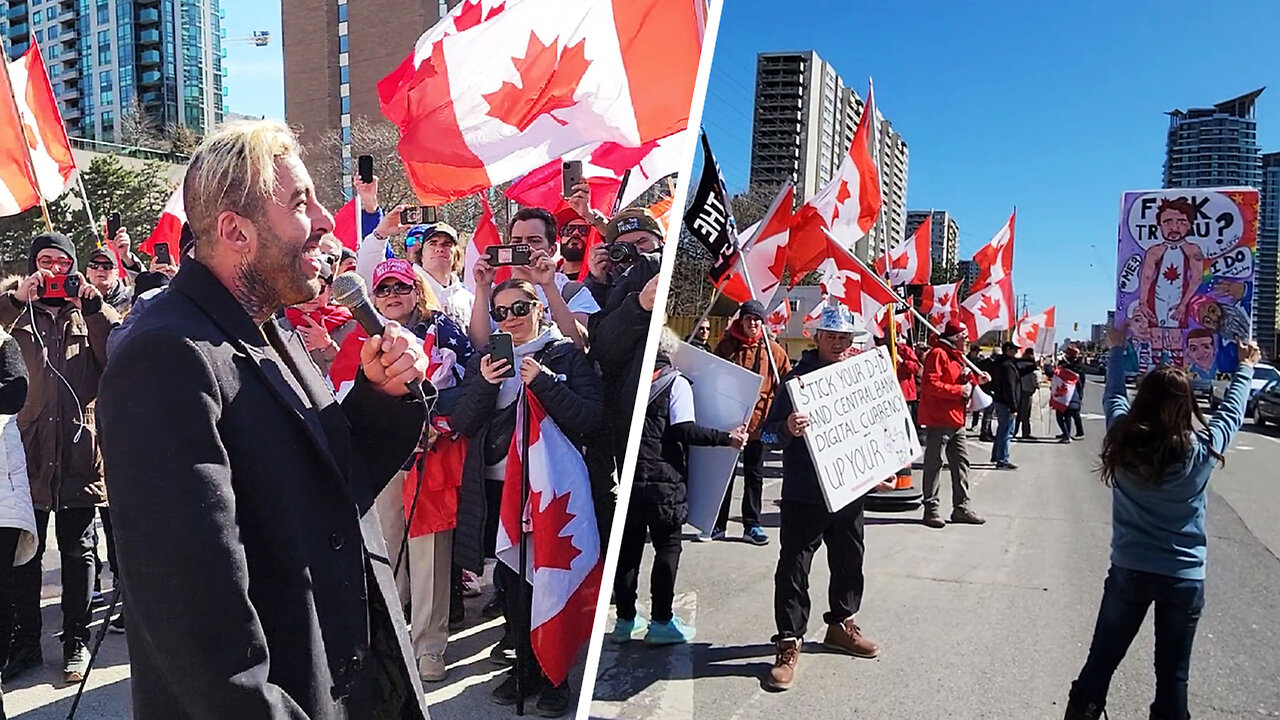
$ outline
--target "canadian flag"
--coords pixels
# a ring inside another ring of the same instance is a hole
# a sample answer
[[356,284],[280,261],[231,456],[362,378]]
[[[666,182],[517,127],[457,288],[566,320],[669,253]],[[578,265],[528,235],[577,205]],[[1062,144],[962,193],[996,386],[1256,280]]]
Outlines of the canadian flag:
[[962,302],[960,311],[961,321],[968,327],[970,339],[975,342],[989,331],[1010,329],[1013,325],[1013,302],[1012,277],[1006,275],[992,284],[974,291]]
[[996,234],[991,241],[974,255],[973,261],[979,268],[978,276],[971,285],[971,293],[990,286],[1011,275],[1013,262],[1014,240],[1014,229],[1016,217],[1016,207],[1007,222]]
[[793,220],[787,267],[791,270],[792,284],[796,283],[807,273],[819,267],[827,256],[827,232],[839,239],[844,246],[851,247],[868,233],[875,222],[882,204],[878,172],[868,149],[869,135],[875,114],[873,96],[870,92],[848,153],[843,160],[835,177],[797,211]]
[[1059,411],[1065,411],[1068,407],[1079,379],[1078,374],[1066,368],[1056,368],[1051,382],[1049,406],[1053,409]]
[[[33,43],[23,56],[7,65],[11,86],[0,90],[0,144],[0,216],[15,215],[39,204],[41,199],[53,200],[61,195],[76,168],[63,123],[37,43]],[[0,85],[7,81],[0,77]]]
[[1036,315],[1026,315],[1018,323],[1012,341],[1020,348],[1031,348],[1035,347],[1040,331],[1046,328],[1055,327],[1055,307],[1051,306],[1046,310]]
[[784,301],[765,318],[765,323],[772,335],[778,335],[784,332],[791,317],[790,304],[785,298]]
[[[475,289],[474,268],[477,261],[486,254],[488,247],[502,244],[501,234],[496,224],[486,193],[483,192],[479,195],[482,207],[482,213],[465,251],[463,281],[465,286],[474,293]],[[510,279],[510,267],[498,267],[494,281],[495,285]]]
[[958,293],[958,282],[949,284],[927,285],[922,288],[920,308],[921,313],[927,316],[934,325],[940,326],[957,313],[959,308]]
[[926,216],[924,220],[916,229],[912,237],[905,243],[889,251],[887,264],[885,256],[876,259],[876,271],[882,277],[888,277],[890,284],[894,286],[911,285],[924,285],[930,283],[931,273],[931,216]]
[[824,296],[819,299],[818,304],[802,318],[803,334],[806,337],[810,337],[811,332],[821,318],[823,308],[827,305],[827,298]]
[[630,148],[611,142],[586,147],[567,154],[563,158],[551,161],[521,177],[506,190],[507,197],[522,205],[556,210],[563,203],[563,161],[579,161],[583,163],[583,176],[590,187],[590,206],[608,216],[612,214],[614,207],[628,207],[660,179],[679,172],[687,164],[685,143],[690,136],[685,130],[636,148]]
[[184,187],[181,181],[165,205],[155,227],[149,237],[139,245],[139,249],[154,258],[156,245],[165,244],[169,245],[169,255],[175,264],[181,264],[181,233],[183,225],[188,221],[185,212],[183,195]]
[[438,205],[512,179],[583,147],[610,141],[631,149],[686,129],[702,46],[703,14],[698,0],[619,0],[591,2],[572,0],[467,0],[420,37],[411,56],[377,85],[383,114],[401,129],[399,151],[412,186],[423,204]]
[[346,203],[333,215],[334,219],[333,233],[345,247],[354,251],[358,249],[361,239],[360,229],[361,225],[360,211],[357,198],[353,198]]
[[851,253],[839,244],[828,240],[828,258],[819,269],[823,274],[822,286],[825,293],[837,299],[854,313],[860,314],[868,326],[872,326],[884,308],[896,302],[896,297],[877,276]]
[[[518,403],[516,429],[508,454],[495,556],[512,569],[520,570],[520,535],[526,535],[526,574],[532,586],[531,645],[546,676],[556,686],[565,680],[579,649],[590,637],[600,586],[603,565],[588,472],[582,455],[553,422],[532,392],[526,392]],[[528,505],[521,508],[522,468],[527,465],[529,485]],[[521,453],[521,432],[527,412],[529,432],[527,457]]]
[[755,298],[768,308],[780,286],[787,259],[794,193],[794,186],[789,181],[774,199],[765,217],[759,222],[746,229],[741,235],[749,238],[740,252],[740,268],[745,268],[745,279],[740,270],[733,272],[720,284],[725,295],[740,303],[751,299],[749,288],[754,291]]

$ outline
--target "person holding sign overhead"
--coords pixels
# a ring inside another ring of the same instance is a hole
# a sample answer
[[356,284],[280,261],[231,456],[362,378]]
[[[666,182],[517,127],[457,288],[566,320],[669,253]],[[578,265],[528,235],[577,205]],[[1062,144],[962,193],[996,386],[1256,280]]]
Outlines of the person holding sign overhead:
[[[863,636],[853,617],[860,607],[863,592],[864,526],[864,496],[831,513],[828,509],[812,455],[802,437],[811,420],[805,413],[796,412],[789,392],[778,393],[762,427],[761,439],[766,447],[783,450],[783,476],[780,531],[780,552],[775,577],[774,613],[778,632],[773,639],[777,656],[764,685],[779,692],[792,686],[809,616],[808,574],[815,551],[825,541],[831,577],[828,595],[832,605],[824,617],[828,629],[823,644],[827,648],[862,658],[875,658],[879,653],[879,645]],[[825,306],[815,333],[816,349],[806,350],[782,383],[849,358],[866,342],[868,333],[861,321],[855,323],[848,309],[836,302]]]

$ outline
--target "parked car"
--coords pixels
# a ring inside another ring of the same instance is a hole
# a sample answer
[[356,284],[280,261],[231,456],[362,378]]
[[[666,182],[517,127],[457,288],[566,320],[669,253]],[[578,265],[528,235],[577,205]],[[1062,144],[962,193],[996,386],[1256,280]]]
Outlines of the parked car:
[[1269,422],[1280,424],[1280,380],[1271,380],[1258,392],[1254,400],[1254,420],[1257,425],[1264,425]]
[[[1256,397],[1263,387],[1273,381],[1280,380],[1280,371],[1275,366],[1265,363],[1259,363],[1255,366],[1254,374],[1246,407],[1246,416],[1251,417],[1254,413]],[[1220,380],[1212,383],[1212,388],[1209,401],[1211,411],[1216,411],[1229,384],[1229,380]]]

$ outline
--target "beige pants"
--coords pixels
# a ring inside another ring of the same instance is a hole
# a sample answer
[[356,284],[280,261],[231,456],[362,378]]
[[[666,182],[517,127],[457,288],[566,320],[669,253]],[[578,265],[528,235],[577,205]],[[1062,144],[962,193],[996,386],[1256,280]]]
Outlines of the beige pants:
[[[428,653],[443,655],[448,639],[448,627],[453,530],[449,530],[409,539],[407,557],[402,563],[396,582],[401,602],[410,606],[410,638],[415,656],[419,658]],[[393,570],[400,552],[406,525],[404,513],[403,488],[407,473],[400,471],[377,498],[375,503]]]

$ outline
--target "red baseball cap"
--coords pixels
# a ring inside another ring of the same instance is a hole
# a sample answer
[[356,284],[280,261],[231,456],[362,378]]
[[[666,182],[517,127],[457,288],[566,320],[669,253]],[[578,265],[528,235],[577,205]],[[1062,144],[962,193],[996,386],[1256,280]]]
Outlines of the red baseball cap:
[[385,279],[389,277],[400,280],[409,285],[415,285],[415,273],[412,265],[406,260],[399,258],[390,258],[382,262],[375,268],[373,276],[373,285],[375,289]]
[[951,320],[946,323],[942,329],[941,336],[943,339],[953,338],[967,333],[967,329],[962,325],[954,320]]

